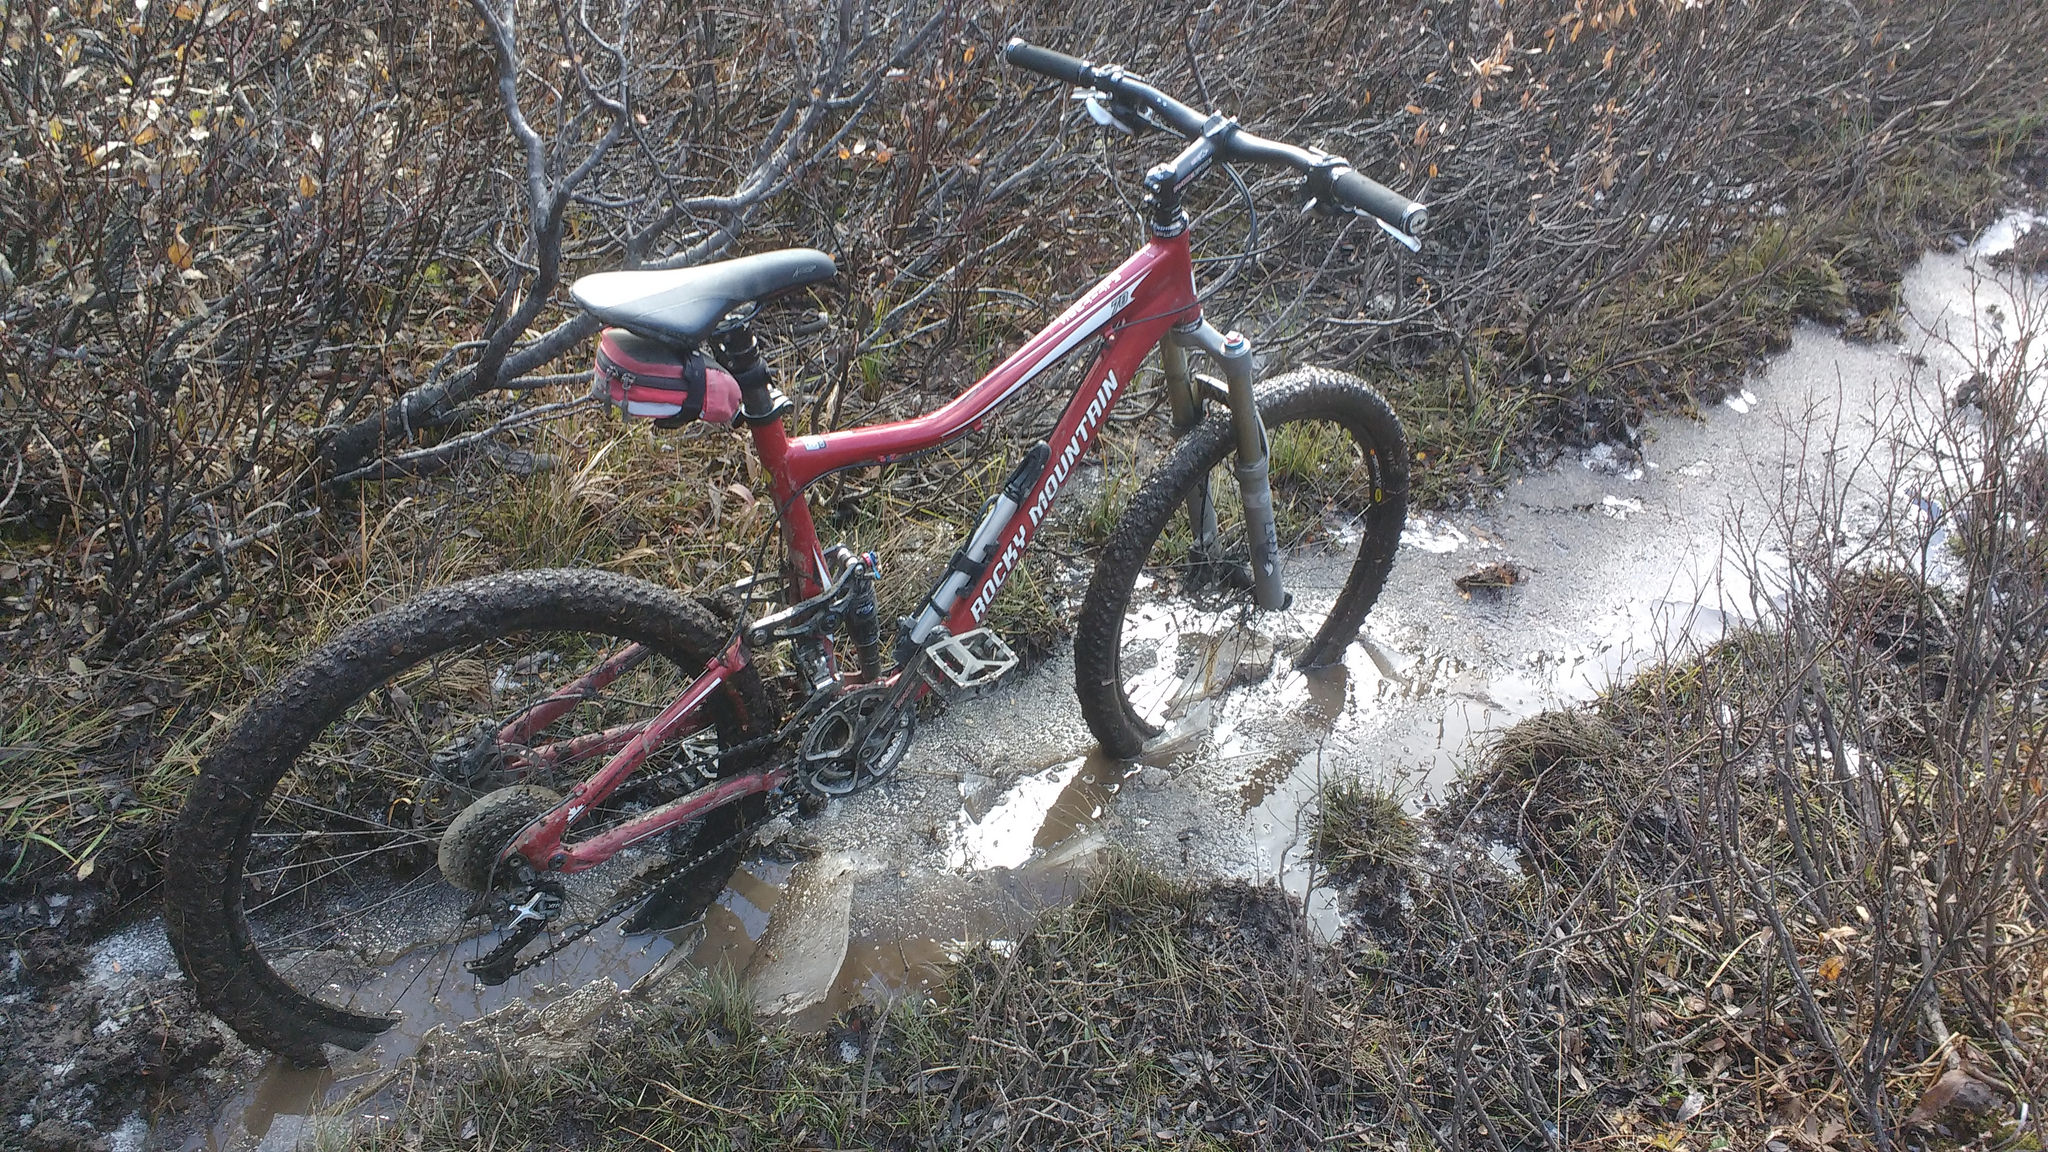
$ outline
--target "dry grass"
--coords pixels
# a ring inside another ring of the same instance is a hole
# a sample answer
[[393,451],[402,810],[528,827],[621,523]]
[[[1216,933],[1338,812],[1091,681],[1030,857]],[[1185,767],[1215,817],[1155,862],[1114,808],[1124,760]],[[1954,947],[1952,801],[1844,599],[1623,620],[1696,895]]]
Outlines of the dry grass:
[[1344,1089],[1358,1054],[1349,1016],[1321,990],[1326,961],[1304,942],[1297,912],[1276,892],[1233,885],[1188,889],[1113,859],[1076,906],[1053,914],[1010,948],[970,952],[935,1000],[855,1013],[824,1034],[800,1035],[756,1024],[745,993],[718,976],[671,1011],[604,1039],[588,1058],[565,1067],[507,1070],[418,1097],[402,1126],[363,1138],[366,1147],[509,1148],[564,1144],[590,1148],[893,1147],[1302,1147],[1358,1130],[1361,1099]]

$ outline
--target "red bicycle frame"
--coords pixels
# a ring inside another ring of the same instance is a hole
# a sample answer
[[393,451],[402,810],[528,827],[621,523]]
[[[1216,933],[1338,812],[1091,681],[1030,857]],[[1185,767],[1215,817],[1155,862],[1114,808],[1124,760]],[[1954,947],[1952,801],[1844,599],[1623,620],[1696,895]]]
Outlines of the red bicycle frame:
[[[780,416],[751,425],[757,453],[770,476],[787,548],[796,568],[799,599],[823,593],[830,578],[804,491],[819,478],[843,468],[892,463],[979,429],[991,413],[1083,342],[1100,335],[1105,341],[1051,434],[1049,458],[971,590],[957,600],[945,625],[956,636],[977,626],[1040,527],[1067,479],[1136,370],[1173,327],[1199,323],[1202,314],[1195,292],[1187,228],[1152,239],[970,389],[931,413],[913,419],[790,438]],[[532,736],[639,662],[645,654],[635,646],[618,654],[505,725],[498,738],[528,766],[553,768],[609,752],[607,763],[517,841],[514,848],[537,869],[574,873],[596,866],[620,850],[744,796],[771,790],[788,781],[790,769],[780,766],[728,778],[571,845],[563,839],[580,815],[613,793],[659,745],[706,727],[699,708],[728,677],[747,665],[748,654],[737,638],[678,699],[651,720],[540,747],[526,747]]]

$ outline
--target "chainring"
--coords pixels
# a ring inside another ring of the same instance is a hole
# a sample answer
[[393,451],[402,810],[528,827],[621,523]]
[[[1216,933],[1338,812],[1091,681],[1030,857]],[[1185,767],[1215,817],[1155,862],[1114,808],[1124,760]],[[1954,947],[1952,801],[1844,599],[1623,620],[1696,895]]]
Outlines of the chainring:
[[853,687],[823,707],[806,731],[798,749],[797,776],[808,789],[827,798],[849,795],[888,777],[902,759],[914,734],[916,715],[914,699],[899,705],[899,687],[887,683]]

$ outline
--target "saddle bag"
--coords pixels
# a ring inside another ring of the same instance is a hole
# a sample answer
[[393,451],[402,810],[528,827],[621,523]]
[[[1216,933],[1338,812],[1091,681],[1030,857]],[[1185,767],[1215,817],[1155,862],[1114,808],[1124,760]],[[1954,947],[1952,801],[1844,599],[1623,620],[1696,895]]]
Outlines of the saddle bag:
[[609,403],[629,417],[652,418],[658,426],[671,428],[696,420],[729,425],[736,419],[742,403],[738,381],[700,350],[683,351],[619,328],[605,328],[599,337],[591,395]]

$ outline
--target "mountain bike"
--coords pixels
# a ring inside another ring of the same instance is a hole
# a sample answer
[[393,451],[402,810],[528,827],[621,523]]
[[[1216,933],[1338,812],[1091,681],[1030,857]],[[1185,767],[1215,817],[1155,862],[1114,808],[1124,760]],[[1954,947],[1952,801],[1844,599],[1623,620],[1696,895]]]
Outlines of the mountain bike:
[[[570,295],[602,323],[592,387],[610,402],[659,426],[728,421],[751,438],[778,511],[781,562],[702,599],[601,570],[513,571],[440,588],[343,630],[253,701],[211,746],[170,840],[169,936],[203,1003],[251,1042],[306,1062],[321,1061],[327,1044],[356,1049],[453,983],[499,985],[527,976],[614,919],[630,933],[680,924],[704,912],[762,821],[809,798],[846,796],[889,776],[911,742],[923,698],[986,686],[1018,663],[1014,651],[983,622],[1133,377],[1156,348],[1174,445],[1132,497],[1097,560],[1074,630],[1078,700],[1106,752],[1129,758],[1220,693],[1288,667],[1329,665],[1354,641],[1391,568],[1406,507],[1407,445],[1395,413],[1366,383],[1333,371],[1304,368],[1258,384],[1251,340],[1205,321],[1196,291],[1184,191],[1220,164],[1264,164],[1298,171],[1310,206],[1371,217],[1412,246],[1428,212],[1326,152],[1257,137],[1226,115],[1198,113],[1131,73],[1012,40],[1007,62],[1076,87],[1092,118],[1110,128],[1164,130],[1185,143],[1144,177],[1145,244],[961,395],[919,417],[794,437],[751,323],[760,304],[831,280],[836,268],[824,252],[792,248],[678,270],[606,272],[577,280]],[[885,637],[875,595],[881,557],[821,542],[806,493],[843,469],[892,464],[969,434],[1046,370],[1083,348],[1092,353],[1050,436],[1024,451],[924,600]],[[1192,355],[1204,356],[1222,378],[1192,372]]]

